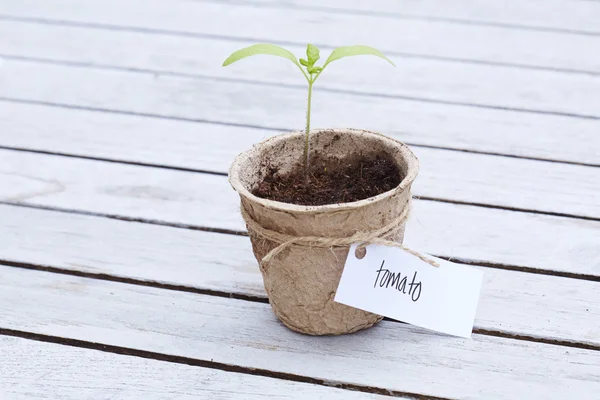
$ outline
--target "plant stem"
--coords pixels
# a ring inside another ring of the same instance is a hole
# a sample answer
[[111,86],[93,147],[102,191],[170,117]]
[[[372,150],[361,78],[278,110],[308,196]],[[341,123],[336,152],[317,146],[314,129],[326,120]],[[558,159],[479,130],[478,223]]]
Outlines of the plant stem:
[[315,80],[309,80],[308,95],[308,101],[306,119],[305,139],[304,154],[304,166],[307,183],[309,178],[309,156],[310,146],[309,142],[310,126],[311,106],[312,86]]

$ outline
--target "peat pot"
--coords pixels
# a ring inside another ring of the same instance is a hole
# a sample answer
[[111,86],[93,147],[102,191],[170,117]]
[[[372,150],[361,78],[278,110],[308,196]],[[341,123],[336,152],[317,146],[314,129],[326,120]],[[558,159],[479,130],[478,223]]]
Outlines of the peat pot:
[[[230,169],[229,178],[231,184],[241,197],[241,206],[247,225],[249,220],[263,229],[292,237],[347,238],[358,232],[370,232],[384,228],[400,218],[406,212],[409,203],[411,186],[418,172],[419,165],[416,157],[405,144],[377,133],[353,129],[325,129],[311,131],[311,153],[318,153],[341,159],[359,155],[387,154],[398,166],[403,178],[400,184],[393,189],[373,197],[354,202],[317,206],[307,206],[284,203],[256,197],[251,192],[261,181],[269,168],[276,168],[282,175],[302,165],[304,138],[304,132],[294,132],[273,137],[258,144],[236,157]],[[304,244],[292,244],[286,247],[267,262],[261,261],[269,252],[281,245],[281,241],[275,240],[272,234],[267,238],[248,226],[254,254],[259,263],[271,307],[278,318],[292,330],[313,335],[333,335],[349,333],[372,326],[381,320],[381,316],[334,302],[334,297],[350,246],[317,247]],[[382,234],[383,238],[402,243],[405,225],[403,220],[392,230]]]

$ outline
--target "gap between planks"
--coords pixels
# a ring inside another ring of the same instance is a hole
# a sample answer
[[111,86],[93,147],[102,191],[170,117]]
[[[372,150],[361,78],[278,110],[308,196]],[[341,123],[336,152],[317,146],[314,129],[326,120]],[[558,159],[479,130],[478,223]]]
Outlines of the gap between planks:
[[[348,3],[344,2],[344,8],[329,5],[323,6],[321,2],[307,1],[292,1],[288,2],[240,0],[227,0],[227,4],[238,4],[249,5],[254,7],[271,8],[279,8],[305,10],[322,12],[334,14],[342,14],[363,16],[364,15],[390,19],[412,20],[438,22],[452,23],[460,25],[471,25],[497,27],[501,28],[534,31],[550,32],[591,36],[599,36],[600,32],[596,31],[537,25],[531,25],[485,20],[479,20],[471,18],[457,17],[445,17],[432,15],[418,14],[408,14],[392,10],[384,10],[374,9],[371,7],[362,9],[356,8],[348,8]],[[398,8],[404,10],[405,2],[400,2]],[[223,0],[202,0],[205,2],[220,2]],[[432,5],[425,2],[421,2],[423,6]],[[565,6],[569,3],[565,2]]]
[[381,400],[385,398],[380,395],[259,376],[236,373],[111,353],[107,352],[33,340],[14,336],[0,335],[0,354],[6,357],[0,365],[0,376],[7,378],[0,381],[0,397],[15,400],[45,399],[50,400],[60,400],[139,399],[140,393],[144,393],[143,400],[163,400],[175,397],[179,400],[216,399],[223,400],[264,400],[266,395],[271,399],[301,400],[308,399],[347,400]]
[[164,226],[182,229],[196,230],[205,232],[209,232],[242,236],[248,236],[247,232],[243,231],[228,229],[208,227],[204,227],[195,225],[164,221],[153,219],[137,217],[132,217],[121,215],[80,210],[41,205],[37,205],[15,202],[0,200],[0,204],[4,205],[27,208],[59,212],[70,214],[74,214],[111,219],[127,222],[133,222],[153,225]]
[[[301,44],[299,42],[269,38],[251,38],[240,36],[213,34],[165,29],[137,27],[108,24],[44,18],[14,16],[6,14],[0,14],[0,20],[48,25],[66,26],[78,28],[138,33],[154,35],[160,35],[199,38],[229,42],[259,43],[266,42],[283,46],[296,46]],[[490,61],[456,57],[429,55],[398,51],[391,51],[385,50],[386,54],[402,58],[420,59],[444,62],[516,69],[523,69],[573,74],[596,76],[600,74],[595,71],[560,67],[553,67],[518,63],[512,62]],[[315,43],[320,49],[332,50],[336,47],[322,43]],[[588,37],[597,35],[584,35]]]
[[[138,217],[129,217],[121,215],[79,210],[50,206],[30,204],[0,200],[0,205],[4,205],[18,207],[42,210],[110,219],[126,222],[132,222],[183,229],[240,236],[248,236],[247,231],[241,231],[228,229],[207,227],[189,224],[177,223]],[[595,275],[553,270],[549,270],[525,266],[491,262],[487,261],[458,257],[454,257],[438,254],[430,254],[436,257],[453,262],[467,265],[522,272],[544,275],[591,281],[600,282],[600,275]]]
[[[186,172],[207,174],[227,177],[228,173],[217,171],[210,171],[199,169],[151,163],[140,162],[115,159],[49,151],[38,150],[0,145],[0,149],[14,151],[63,157],[129,165],[147,167]],[[501,210],[527,213],[552,216],[592,221],[600,221],[600,217],[594,217],[577,214],[538,210],[527,208],[506,206],[475,202],[448,199],[440,197],[420,196],[413,196],[413,198],[444,203],[462,205]],[[408,145],[416,147],[433,148],[433,149],[473,153],[469,151],[447,149],[431,146],[422,146],[405,143]],[[565,164],[574,164],[557,161],[548,161]],[[514,156],[508,158],[524,158],[522,157]],[[534,160],[538,162],[544,160]],[[582,166],[588,166],[586,165],[576,164]],[[14,203],[5,203],[8,204],[16,204]],[[595,165],[590,166],[595,168]]]
[[[122,277],[101,273],[95,273],[64,269],[50,266],[39,265],[28,263],[9,261],[0,259],[0,264],[5,266],[30,270],[39,271],[106,281],[122,283],[168,290],[192,293],[211,296],[235,299],[240,300],[268,304],[268,298],[251,295],[247,295],[211,289],[202,289],[190,286],[171,284],[132,278]],[[549,339],[520,334],[512,334],[491,329],[473,328],[473,333],[477,334],[546,344],[583,349],[588,350],[600,351],[600,345],[596,345],[584,343],[561,340]],[[404,323],[386,317],[385,320],[395,323]],[[0,335],[3,331],[0,327]]]
[[[156,352],[253,368],[273,370],[325,380],[383,388],[409,393],[424,393],[440,397],[461,397],[486,393],[509,399],[526,389],[542,398],[554,393],[578,393],[582,398],[590,396],[598,385],[598,352],[480,335],[474,335],[472,341],[426,332],[416,327],[384,321],[371,331],[337,338],[314,338],[293,333],[278,323],[267,305],[230,299],[193,295],[88,279],[70,277],[4,267],[4,297],[30,292],[31,296],[19,296],[18,311],[13,307],[6,308],[5,328],[9,329]],[[363,367],[387,373],[366,376],[356,369],[347,367],[348,359],[355,358],[364,361]],[[478,379],[467,387],[459,383],[465,379]],[[403,378],[398,382],[394,368],[404,371]],[[423,373],[429,376],[431,385],[423,385]],[[559,380],[546,381],[548,376],[561,376]],[[47,299],[39,309],[39,298]],[[323,361],[311,365],[316,356]],[[181,310],[174,316],[173,308]],[[154,318],[158,314],[163,314],[163,318]],[[535,367],[543,365],[543,371]]]
[[[85,10],[75,6],[77,2],[70,0],[58,0],[51,5],[26,2],[6,1],[5,15],[18,18],[71,23],[98,25],[114,30],[125,27],[147,31],[174,31],[185,35],[196,34],[211,34],[221,37],[236,36],[240,37],[255,36],[266,38],[274,36],[281,40],[305,42],[307,33],[318,32],[326,23],[332,32],[328,32],[326,42],[333,44],[343,41],[360,42],[367,41],[385,50],[398,50],[422,56],[465,59],[465,61],[503,62],[539,66],[557,66],[568,69],[572,68],[572,59],[578,59],[583,54],[582,49],[591,45],[587,39],[596,39],[592,36],[580,36],[534,31],[527,32],[488,27],[408,20],[400,25],[389,19],[375,18],[366,14],[360,14],[362,25],[367,31],[367,37],[353,29],[357,22],[350,16],[298,9],[292,15],[281,9],[258,8],[243,4],[233,6],[222,3],[171,1],[167,7],[163,2],[134,0],[125,1],[107,0],[100,5],[93,5]],[[538,12],[533,15],[535,20],[554,20],[554,24],[580,27],[583,20],[595,30],[594,9],[579,11],[580,18],[564,18],[564,12],[551,12],[547,15]],[[489,43],[504,45],[499,53],[492,51]],[[522,42],[529,43],[533,51],[520,51]],[[564,44],[564,50],[553,56],[549,53]],[[597,67],[593,62],[587,69],[597,72]],[[413,32],[425,32],[414,38]],[[577,12],[577,7],[570,7],[569,11]],[[525,14],[532,14],[532,10],[525,10]],[[300,35],[293,32],[305,32]]]
[[[10,60],[25,63],[44,64],[77,68],[92,69],[142,74],[156,76],[164,76],[231,83],[237,83],[279,88],[298,89],[305,90],[304,86],[288,83],[250,80],[246,79],[214,76],[209,76],[198,74],[134,67],[125,67],[85,62],[78,62],[5,54],[0,54],[0,59]],[[325,86],[319,86],[319,90],[323,92],[373,98],[403,100],[405,101],[465,107],[480,109],[515,112],[519,113],[543,115],[557,116],[589,120],[600,120],[600,116],[590,114],[553,110],[548,110],[477,103],[466,101],[449,100],[398,94],[388,94],[377,92],[358,91]]]
[[439,397],[403,392],[368,386],[318,379],[301,375],[281,372],[258,368],[252,368],[188,357],[171,355],[150,351],[134,349],[126,347],[105,344],[36,333],[4,328],[0,328],[0,335],[20,338],[42,342],[100,351],[109,353],[173,363],[237,373],[278,379],[302,383],[306,383],[346,390],[377,394],[392,397],[410,398],[418,400],[452,400],[445,397]]
[[[8,111],[14,109],[15,118],[22,118],[23,106],[28,101],[37,102],[38,108],[44,103],[64,104],[66,110],[75,110],[79,107],[101,108],[136,113],[131,115],[114,113],[117,120],[132,119],[133,128],[152,129],[150,121],[140,121],[141,116],[156,113],[167,116],[164,120],[156,120],[159,125],[174,125],[175,118],[181,117],[184,131],[192,131],[185,122],[211,120],[243,125],[266,126],[273,128],[301,125],[300,118],[279,113],[282,99],[291,108],[304,109],[302,89],[263,86],[259,84],[222,82],[169,77],[159,77],[131,72],[112,73],[101,70],[96,74],[90,69],[9,61],[4,66],[8,85],[1,86],[3,98],[22,99],[23,103],[6,106],[5,121],[11,121]],[[598,153],[580,143],[593,143],[597,129],[597,121],[549,115],[544,116],[506,111],[481,109],[476,114],[469,107],[421,103],[395,99],[371,98],[375,101],[365,103],[350,94],[321,93],[321,101],[339,105],[322,112],[315,109],[315,116],[322,126],[369,126],[373,130],[387,132],[408,142],[437,146],[465,148],[492,153],[502,153],[598,164]],[[254,92],[256,97],[247,108],[230,110],[231,103],[247,97],[249,92]],[[179,62],[167,56],[168,69],[179,69]],[[90,115],[91,119],[107,124],[108,115]],[[32,109],[49,119],[53,119],[49,110]],[[73,124],[81,124],[82,115],[73,114]],[[94,90],[88,84],[91,78],[99,87]],[[369,123],[357,114],[371,115]],[[177,105],[166,99],[178,99]],[[114,125],[105,129],[120,129]],[[193,89],[199,85],[202,90]],[[114,93],[121,94],[114,99]],[[64,116],[71,123],[70,116]],[[145,98],[140,103],[139,96]],[[57,111],[64,114],[68,111]]]
[[[290,127],[274,127],[243,123],[239,123],[199,118],[190,118],[149,113],[145,113],[123,110],[94,107],[34,100],[5,97],[0,97],[0,102],[41,106],[72,110],[85,111],[155,119],[194,123],[203,123],[216,125],[255,129],[280,133],[295,130]],[[446,146],[432,145],[403,141],[407,145],[420,148],[454,151],[473,154],[486,155],[527,160],[591,167],[600,167],[600,163],[579,162],[575,161],[502,153]],[[11,150],[86,159],[122,163],[143,166],[168,168],[190,172],[198,172],[221,175],[226,175],[222,172],[160,164],[136,162],[127,160],[88,156],[71,153],[66,153],[21,147],[7,146],[0,146],[0,149]]]

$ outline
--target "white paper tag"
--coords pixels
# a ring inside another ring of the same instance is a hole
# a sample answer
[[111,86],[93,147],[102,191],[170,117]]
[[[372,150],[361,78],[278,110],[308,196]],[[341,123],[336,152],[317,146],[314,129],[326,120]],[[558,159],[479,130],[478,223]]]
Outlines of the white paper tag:
[[358,244],[353,244],[350,249],[334,301],[428,329],[470,339],[473,326],[483,275],[481,271],[475,268],[457,264],[427,255],[439,263],[440,267],[435,267],[399,248],[380,245],[367,245],[365,258],[359,259],[354,255]]

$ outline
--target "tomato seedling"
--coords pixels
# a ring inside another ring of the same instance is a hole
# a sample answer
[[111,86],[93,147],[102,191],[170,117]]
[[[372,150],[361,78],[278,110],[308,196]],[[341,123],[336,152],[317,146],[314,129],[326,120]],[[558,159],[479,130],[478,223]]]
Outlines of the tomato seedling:
[[378,50],[369,46],[359,45],[340,47],[334,50],[322,66],[315,66],[316,62],[320,59],[320,50],[314,44],[308,44],[306,51],[306,59],[297,59],[293,53],[279,46],[271,44],[256,44],[236,51],[232,54],[224,61],[223,66],[227,66],[246,57],[263,54],[277,56],[285,58],[293,62],[300,70],[308,83],[308,102],[306,115],[305,138],[304,150],[303,155],[305,171],[308,177],[310,147],[309,143],[311,106],[312,89],[314,83],[330,63],[345,57],[361,55],[372,55],[384,59],[394,66],[393,62],[386,57]]

